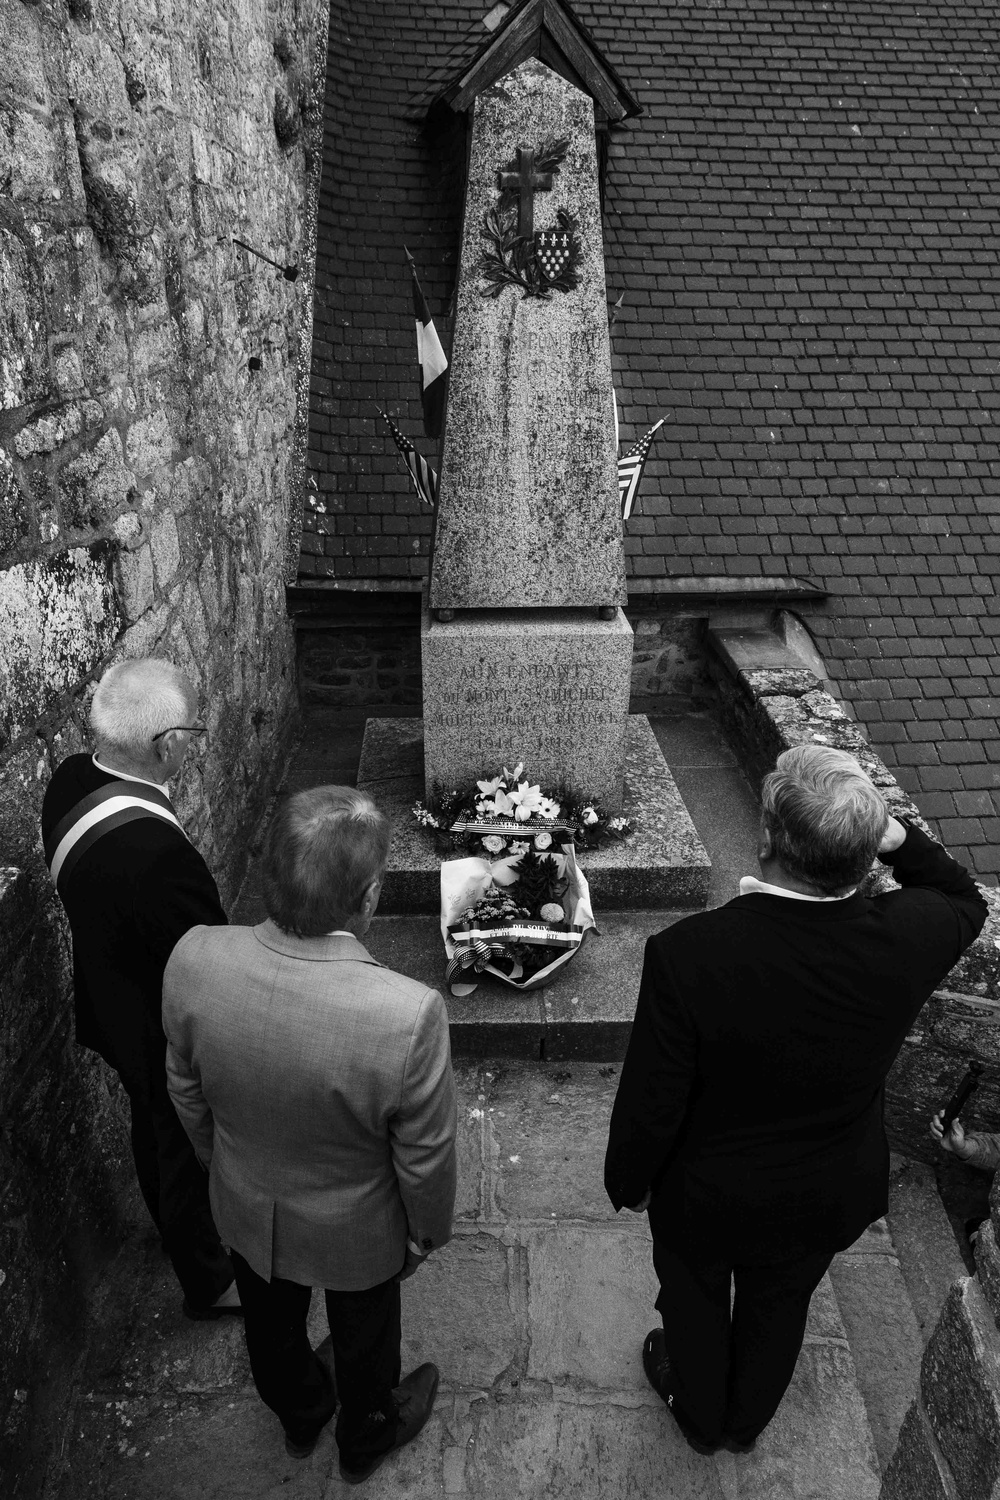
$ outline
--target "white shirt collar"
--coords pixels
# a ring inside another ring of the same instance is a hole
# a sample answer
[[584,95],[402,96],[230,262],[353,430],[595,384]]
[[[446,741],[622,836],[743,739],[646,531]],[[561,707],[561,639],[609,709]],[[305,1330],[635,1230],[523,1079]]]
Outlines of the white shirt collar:
[[323,934],[327,936],[343,936],[354,937],[354,934],[345,930],[336,930]]
[[740,879],[740,896],[752,893],[760,893],[773,895],[805,901],[819,902],[842,901],[855,894],[856,888],[840,896],[814,896],[794,891],[768,883],[764,882],[753,876],[745,876]]
[[138,782],[153,787],[164,795],[168,795],[161,784],[103,765],[98,759],[97,753],[93,752],[92,761],[95,767],[106,773],[121,779]]

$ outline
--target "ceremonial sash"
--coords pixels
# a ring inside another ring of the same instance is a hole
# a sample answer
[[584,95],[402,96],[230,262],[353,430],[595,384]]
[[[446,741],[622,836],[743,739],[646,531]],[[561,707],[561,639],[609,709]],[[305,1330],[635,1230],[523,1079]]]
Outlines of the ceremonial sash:
[[185,834],[166,795],[155,788],[136,781],[117,780],[82,798],[55,827],[44,844],[45,857],[54,885],[68,877],[80,859],[99,838],[131,821],[150,816],[164,819]]

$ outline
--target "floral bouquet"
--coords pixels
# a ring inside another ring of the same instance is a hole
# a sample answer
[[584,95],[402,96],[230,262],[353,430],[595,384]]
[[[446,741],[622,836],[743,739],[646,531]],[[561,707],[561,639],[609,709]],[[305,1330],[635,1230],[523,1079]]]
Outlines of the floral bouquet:
[[480,856],[446,861],[441,866],[441,928],[448,961],[446,976],[454,995],[469,995],[476,987],[477,976],[486,974],[518,990],[538,989],[549,983],[577,952],[587,931],[595,927],[587,881],[577,864],[572,841],[552,853],[553,835],[544,830],[530,838],[509,840],[509,852],[492,862]]
[[436,785],[427,803],[416,801],[412,811],[417,824],[433,835],[441,853],[462,851],[494,858],[503,854],[521,852],[530,846],[540,851],[572,845],[581,850],[598,846],[609,839],[624,840],[634,831],[630,818],[609,815],[598,802],[563,786],[547,792],[523,776],[524,764],[519,762],[512,771],[505,768],[492,778],[477,781],[474,788],[446,791]]

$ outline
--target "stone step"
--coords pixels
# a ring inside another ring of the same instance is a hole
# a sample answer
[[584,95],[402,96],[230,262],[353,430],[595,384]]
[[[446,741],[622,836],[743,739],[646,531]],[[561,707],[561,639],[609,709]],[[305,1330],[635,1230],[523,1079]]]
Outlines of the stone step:
[[919,1391],[921,1358],[953,1282],[969,1274],[938,1191],[934,1170],[921,1161],[892,1155],[888,1216],[872,1225],[852,1247],[835,1258],[829,1273],[849,1340],[880,1466],[884,1472],[894,1452],[905,1415]]
[[920,1329],[886,1219],[871,1225],[856,1243],[835,1258],[829,1273],[846,1332],[880,1467],[884,1470],[896,1446],[899,1430],[918,1384],[923,1344]]
[[974,1268],[963,1260],[949,1217],[940,1197],[933,1168],[922,1161],[894,1156],[890,1182],[888,1224],[923,1342],[928,1342],[955,1279],[970,1275]]
[[[581,855],[579,862],[587,875],[595,912],[637,907],[671,909],[704,907],[708,894],[712,866],[645,715],[630,715],[626,751],[625,812],[636,819],[636,833],[627,841]],[[380,908],[389,913],[440,911],[440,855],[410,815],[414,802],[424,796],[423,732],[421,719],[368,719],[357,781],[395,821],[396,830]],[[483,776],[496,768],[483,767]]]
[[574,1059],[613,1061],[623,1058],[636,1006],[645,940],[689,913],[648,911],[598,913],[598,931],[588,933],[579,952],[547,988],[522,994],[489,977],[483,979],[470,997],[451,996],[444,980],[446,957],[439,926],[424,916],[376,916],[364,943],[380,962],[443,991],[448,1006],[453,1054],[457,1057],[515,1058],[552,1061]]

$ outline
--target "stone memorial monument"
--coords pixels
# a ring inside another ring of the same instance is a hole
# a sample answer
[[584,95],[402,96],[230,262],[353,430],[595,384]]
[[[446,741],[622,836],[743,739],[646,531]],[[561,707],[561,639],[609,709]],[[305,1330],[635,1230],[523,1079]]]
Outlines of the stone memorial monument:
[[502,764],[522,760],[535,780],[574,785],[617,811],[621,806],[633,634],[620,607],[626,598],[593,101],[539,61],[530,58],[483,92],[475,101],[449,396],[429,597],[422,638],[426,780],[465,785]]
[[639,832],[626,844],[590,853],[585,862],[596,905],[703,905],[711,867],[645,718],[628,715],[633,634],[622,609],[626,595],[594,113],[592,97],[533,56],[487,84],[475,97],[450,381],[430,581],[422,625],[423,720],[369,720],[358,781],[401,815],[393,860],[383,894],[383,910],[436,910],[438,860],[407,816],[414,797],[465,786],[518,762],[545,788],[565,785],[637,820]]

